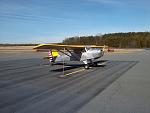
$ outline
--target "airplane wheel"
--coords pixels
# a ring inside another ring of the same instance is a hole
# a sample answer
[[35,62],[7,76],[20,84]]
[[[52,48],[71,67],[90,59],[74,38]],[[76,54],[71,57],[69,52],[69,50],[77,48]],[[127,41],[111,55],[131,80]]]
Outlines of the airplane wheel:
[[89,69],[89,65],[87,63],[84,68],[87,69]]

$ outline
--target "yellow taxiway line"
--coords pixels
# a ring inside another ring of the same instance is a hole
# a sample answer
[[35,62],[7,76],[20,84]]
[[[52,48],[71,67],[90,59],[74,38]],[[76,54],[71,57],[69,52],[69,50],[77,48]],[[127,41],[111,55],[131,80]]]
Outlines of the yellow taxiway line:
[[79,70],[72,72],[69,73],[64,75],[64,76],[68,76],[76,73],[84,71],[86,69],[83,69]]

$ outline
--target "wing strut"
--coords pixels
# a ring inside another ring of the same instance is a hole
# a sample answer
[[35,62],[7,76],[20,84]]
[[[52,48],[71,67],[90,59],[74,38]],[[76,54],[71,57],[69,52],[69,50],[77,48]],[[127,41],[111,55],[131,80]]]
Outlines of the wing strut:
[[77,60],[81,59],[79,58],[73,54],[72,53],[69,49],[66,48],[67,51]]
[[72,57],[66,53],[65,52],[64,50],[66,49],[64,47],[63,51],[62,51],[58,49],[57,50],[57,51],[62,53],[70,57]]

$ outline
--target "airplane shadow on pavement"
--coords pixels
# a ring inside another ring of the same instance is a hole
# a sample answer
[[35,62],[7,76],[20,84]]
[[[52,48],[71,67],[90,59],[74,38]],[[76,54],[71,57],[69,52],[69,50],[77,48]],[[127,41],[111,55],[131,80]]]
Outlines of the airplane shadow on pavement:
[[[51,71],[56,72],[62,72],[64,70],[65,71],[78,68],[84,67],[84,66],[83,62],[81,65],[81,63],[79,64],[75,63],[77,64],[70,64],[64,63],[66,64],[60,63],[55,63],[54,66],[57,65],[61,66],[60,67],[56,69],[52,69]],[[94,67],[103,67],[107,64],[104,63],[108,61],[109,60],[103,60],[95,62],[99,65],[95,65],[93,66],[92,64],[89,66]],[[64,69],[63,67],[64,64]]]

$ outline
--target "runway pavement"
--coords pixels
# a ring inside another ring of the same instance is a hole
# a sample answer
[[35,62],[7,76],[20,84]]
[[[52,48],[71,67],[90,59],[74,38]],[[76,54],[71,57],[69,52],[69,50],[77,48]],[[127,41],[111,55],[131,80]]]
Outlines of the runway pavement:
[[14,58],[10,59],[1,60],[0,63],[0,113],[75,113],[85,106],[88,103],[92,100],[115,81],[126,72],[138,63],[138,61],[129,61],[121,60],[123,61],[113,60],[108,60],[106,64],[86,70],[83,69],[82,64],[77,65],[79,62],[74,62],[71,64],[65,64],[65,72],[66,78],[59,78],[63,73],[62,65],[56,65],[52,67],[50,66],[40,58],[35,58],[31,55],[32,57],[28,56],[26,59],[26,57],[15,59]]
[[148,49],[144,50],[143,48],[141,51],[133,52],[135,53],[121,54],[117,54],[109,53],[105,55],[102,59],[107,59],[115,61],[138,61],[138,63],[133,67],[125,73],[110,85],[103,91],[89,102],[80,109],[77,113],[150,113],[150,50]]

